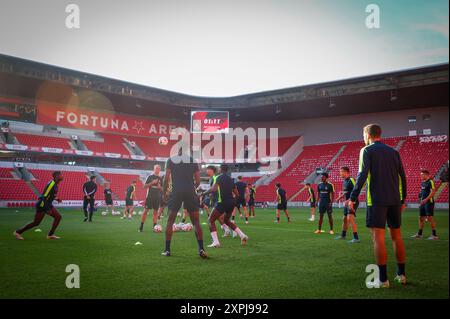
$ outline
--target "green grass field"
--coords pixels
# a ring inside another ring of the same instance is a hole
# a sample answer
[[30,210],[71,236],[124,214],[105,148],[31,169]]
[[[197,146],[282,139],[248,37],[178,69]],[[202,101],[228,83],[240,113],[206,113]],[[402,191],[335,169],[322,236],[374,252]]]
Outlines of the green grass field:
[[[248,246],[242,248],[238,239],[224,238],[220,249],[209,249],[210,260],[202,260],[197,255],[194,233],[175,233],[172,245],[173,256],[169,258],[160,255],[163,249],[164,235],[151,232],[151,217],[144,233],[137,233],[140,218],[136,216],[133,221],[123,220],[116,216],[103,217],[98,214],[92,224],[82,222],[81,210],[61,210],[63,219],[57,234],[63,238],[58,241],[50,241],[45,238],[52,219],[48,216],[40,226],[41,232],[30,231],[24,234],[26,241],[18,241],[12,237],[13,230],[29,221],[33,215],[32,209],[0,209],[0,298],[449,298],[449,272],[448,211],[439,211],[436,215],[440,239],[436,241],[414,240],[409,238],[417,229],[417,210],[410,210],[404,213],[403,232],[407,250],[407,272],[409,283],[406,287],[396,286],[388,290],[365,288],[365,267],[374,261],[369,235],[364,225],[364,213],[360,213],[357,219],[360,225],[361,244],[350,245],[344,241],[336,241],[327,233],[319,235],[312,234],[317,224],[306,221],[309,210],[290,210],[293,221],[290,225],[283,219],[279,225],[273,223],[274,215],[272,210],[259,210],[250,225],[244,225],[239,219],[238,223],[250,238]],[[67,289],[65,285],[66,275],[65,269],[68,264],[79,264],[81,275],[81,289]],[[395,260],[389,244],[389,274],[392,282],[395,267]],[[341,210],[335,210],[336,230],[340,230]],[[207,226],[203,225],[205,244],[211,243]],[[429,235],[430,231],[427,227],[423,235]],[[143,242],[141,246],[133,245],[138,241]],[[202,222],[207,221],[203,215]]]

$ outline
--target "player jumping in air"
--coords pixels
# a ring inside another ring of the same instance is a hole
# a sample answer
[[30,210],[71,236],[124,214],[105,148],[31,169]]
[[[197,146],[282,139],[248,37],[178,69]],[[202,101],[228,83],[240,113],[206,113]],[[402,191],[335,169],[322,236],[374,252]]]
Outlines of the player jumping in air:
[[343,180],[343,194],[339,196],[335,201],[339,203],[341,199],[345,198],[344,209],[344,215],[343,220],[342,231],[341,235],[334,239],[341,240],[345,240],[348,227],[350,226],[352,230],[353,234],[353,239],[348,243],[358,243],[360,242],[357,231],[357,227],[355,219],[356,215],[356,211],[359,205],[359,201],[357,200],[352,210],[348,206],[348,200],[350,199],[350,195],[353,190],[355,183],[356,183],[353,177],[350,176],[350,169],[347,167],[340,167],[340,175]]
[[435,184],[433,180],[430,176],[429,170],[422,170],[421,173],[422,180],[421,185],[421,191],[419,195],[420,212],[419,221],[419,231],[411,238],[422,238],[424,225],[426,221],[430,222],[431,227],[432,231],[432,235],[427,239],[432,240],[437,240],[438,238],[436,230],[436,224],[434,218],[434,196],[436,192]]
[[160,206],[160,202],[162,190],[162,178],[160,177],[161,167],[160,165],[155,165],[153,172],[150,176],[148,176],[144,186],[145,189],[147,189],[147,196],[145,204],[145,208],[142,216],[140,225],[139,232],[142,232],[149,210],[153,209],[153,227],[157,226],[158,218],[158,214]]
[[322,227],[324,214],[327,213],[330,227],[329,233],[333,235],[334,234],[333,225],[333,216],[332,218],[334,196],[335,192],[333,184],[329,183],[328,180],[329,176],[328,173],[322,173],[321,182],[318,186],[319,208],[319,215],[320,213],[319,220],[318,229],[313,233],[318,234],[323,233]]
[[112,191],[110,187],[110,183],[106,182],[104,185],[104,195],[105,203],[107,207],[107,211],[108,209],[112,215],[114,211],[114,205],[112,197]]
[[310,204],[310,208],[311,216],[308,220],[313,222],[314,221],[315,221],[316,206],[317,206],[316,202],[316,198],[315,193],[310,183],[307,183],[306,185],[309,197],[308,196],[308,201]]
[[[178,154],[167,159],[163,187],[163,192],[168,200],[168,205],[169,213],[165,233],[166,238],[165,249],[162,255],[167,256],[171,256],[171,243],[173,231],[173,225],[176,219],[178,212],[183,204],[188,213],[195,230],[195,234],[198,244],[198,253],[201,258],[207,258],[207,254],[203,245],[203,235],[199,219],[199,200],[195,191],[200,184],[200,172],[198,164],[194,162],[193,158],[189,155],[190,151],[185,150],[183,154],[183,148],[181,148]],[[170,183],[172,190],[170,195],[168,191]]]
[[277,203],[276,214],[276,223],[280,223],[280,212],[282,211],[284,212],[288,222],[289,223],[291,222],[289,214],[287,208],[287,203],[286,192],[285,190],[281,188],[281,184],[277,182],[276,187],[276,199]]
[[241,207],[243,208],[245,220],[245,223],[248,224],[248,218],[249,216],[247,208],[247,200],[249,195],[249,191],[246,183],[242,181],[243,177],[242,176],[238,176],[237,178],[238,180],[235,184],[238,191],[238,193],[236,201],[236,207],[239,212],[240,216],[242,217]]
[[256,217],[255,212],[255,205],[256,189],[255,185],[249,184],[248,183],[249,195],[249,199],[248,203],[249,209],[249,213],[252,218]]
[[86,221],[92,222],[93,213],[95,210],[95,194],[97,190],[96,177],[97,176],[94,175],[90,176],[89,181],[84,184],[83,187],[84,198],[83,199],[83,208],[85,219],[84,217],[84,222],[88,222]]
[[127,188],[125,202],[125,206],[124,215],[120,218],[123,219],[132,219],[134,208],[134,200],[136,196],[135,194],[137,182],[138,181],[134,180],[131,185]]
[[221,174],[216,179],[214,184],[204,195],[217,192],[217,202],[208,220],[208,222],[213,243],[207,247],[217,248],[221,246],[218,237],[215,221],[219,219],[223,216],[226,225],[240,236],[242,245],[247,245],[248,237],[232,222],[229,220],[234,209],[234,202],[233,193],[237,196],[239,196],[237,188],[232,178],[228,174],[228,166],[225,164],[221,164]]
[[42,221],[45,215],[46,214],[54,218],[53,223],[51,229],[48,234],[47,239],[61,239],[54,234],[60,222],[62,217],[53,205],[53,201],[62,202],[57,196],[58,190],[58,186],[63,179],[62,173],[58,171],[54,171],[52,175],[53,179],[46,185],[42,194],[39,198],[36,204],[36,210],[34,220],[21,228],[21,229],[16,230],[13,234],[17,240],[24,240],[22,234],[26,231],[39,225]]
[[367,184],[367,201],[366,224],[371,231],[376,260],[379,270],[379,277],[377,285],[382,288],[389,288],[390,284],[387,275],[387,252],[385,242],[385,226],[388,225],[397,261],[397,272],[393,281],[406,285],[405,268],[406,254],[401,232],[401,215],[406,207],[405,202],[407,194],[406,176],[400,156],[397,150],[386,145],[381,142],[381,127],[376,124],[370,124],[363,128],[364,141],[367,146],[361,149],[360,155],[358,176],[348,204],[350,209],[354,209],[358,197],[363,187]]

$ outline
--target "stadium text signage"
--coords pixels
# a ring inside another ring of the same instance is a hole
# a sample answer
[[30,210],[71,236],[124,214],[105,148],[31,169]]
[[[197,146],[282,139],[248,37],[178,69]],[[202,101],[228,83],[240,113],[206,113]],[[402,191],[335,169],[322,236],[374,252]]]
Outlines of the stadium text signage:
[[172,130],[178,127],[185,127],[184,123],[172,121],[164,121],[110,113],[103,113],[86,110],[81,108],[71,107],[66,108],[61,106],[57,106],[45,104],[38,104],[38,114],[37,123],[45,125],[51,125],[104,132],[119,133],[137,136],[151,136],[153,137],[168,136]]

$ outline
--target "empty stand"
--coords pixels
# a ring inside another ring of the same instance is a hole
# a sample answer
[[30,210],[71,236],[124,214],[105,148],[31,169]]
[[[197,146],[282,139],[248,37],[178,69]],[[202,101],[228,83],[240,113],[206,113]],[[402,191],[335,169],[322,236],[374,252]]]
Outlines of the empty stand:
[[54,137],[35,135],[28,134],[14,133],[15,138],[16,137],[20,144],[29,146],[40,147],[58,148],[65,149],[71,149],[70,143],[68,138],[60,137]]
[[131,155],[127,149],[123,144],[125,142],[123,136],[120,135],[108,134],[103,133],[101,136],[104,140],[103,142],[92,141],[82,140],[88,150],[96,152],[107,153],[114,153],[124,155]]

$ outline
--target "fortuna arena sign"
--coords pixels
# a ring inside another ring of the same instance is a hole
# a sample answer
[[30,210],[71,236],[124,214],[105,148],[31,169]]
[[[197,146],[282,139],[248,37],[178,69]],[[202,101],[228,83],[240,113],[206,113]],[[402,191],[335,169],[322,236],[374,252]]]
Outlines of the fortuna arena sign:
[[178,127],[186,127],[185,123],[173,121],[164,121],[118,114],[96,112],[81,108],[56,106],[45,104],[39,104],[37,122],[44,125],[51,125],[104,132],[119,133],[138,136],[154,136],[152,137],[168,136],[172,130]]

